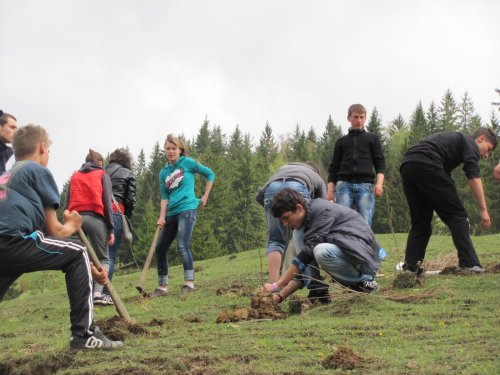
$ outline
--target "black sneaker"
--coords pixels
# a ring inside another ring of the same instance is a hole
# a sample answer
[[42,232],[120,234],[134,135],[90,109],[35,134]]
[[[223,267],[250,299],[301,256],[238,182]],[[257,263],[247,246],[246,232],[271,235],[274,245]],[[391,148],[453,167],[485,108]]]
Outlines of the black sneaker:
[[87,336],[79,336],[73,335],[70,339],[70,350],[90,350],[94,349],[111,350],[121,348],[124,344],[120,341],[113,341],[107,338],[97,326],[95,326],[93,335]]
[[379,288],[378,283],[374,280],[372,281],[364,281],[358,284],[357,287],[358,290],[364,292],[371,294],[373,294],[377,292]]

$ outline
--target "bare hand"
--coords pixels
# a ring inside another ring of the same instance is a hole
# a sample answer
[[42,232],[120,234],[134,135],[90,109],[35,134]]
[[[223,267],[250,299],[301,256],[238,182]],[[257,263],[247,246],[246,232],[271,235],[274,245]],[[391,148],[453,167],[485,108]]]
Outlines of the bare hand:
[[166,222],[165,219],[166,218],[159,218],[157,221],[157,226],[159,226],[161,230],[162,228],[163,230],[163,226],[164,227]]
[[91,264],[92,278],[93,276],[94,281],[95,281],[102,285],[105,285],[109,283],[108,275],[108,271],[106,268],[102,268],[102,266],[100,271],[94,266],[96,265]]
[[500,182],[500,163],[498,163],[496,167],[494,169],[493,175],[497,182]]
[[200,198],[200,202],[199,206],[202,207],[206,206],[208,198],[209,197],[203,196]]
[[108,246],[112,246],[114,244],[115,238],[114,234],[112,233],[111,232],[108,236],[107,246],[108,244]]
[[481,226],[485,229],[487,229],[491,227],[491,220],[489,214],[487,210],[482,210],[481,213]]
[[382,196],[384,191],[382,186],[375,185],[374,188],[374,195],[375,197],[379,197]]
[[274,287],[273,283],[265,283],[262,288],[262,291],[269,292],[274,292]]
[[66,209],[63,213],[63,221],[65,225],[69,224],[74,226],[74,232],[78,231],[81,227],[83,222],[82,218],[78,212],[74,210],[70,212],[70,211]]
[[327,200],[333,202],[335,202],[335,192],[328,192],[327,195]]

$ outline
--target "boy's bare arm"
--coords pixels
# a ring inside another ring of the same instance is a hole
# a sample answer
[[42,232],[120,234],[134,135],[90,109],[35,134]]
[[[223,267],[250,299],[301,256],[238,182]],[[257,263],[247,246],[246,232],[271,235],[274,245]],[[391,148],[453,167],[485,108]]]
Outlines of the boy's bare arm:
[[493,172],[494,177],[498,183],[499,181],[500,183],[500,162],[499,162],[494,169],[494,174]]
[[376,176],[376,180],[373,190],[374,188],[374,193],[375,197],[379,197],[383,195],[383,189],[384,179],[385,177],[383,173],[378,173]]
[[491,220],[488,211],[484,194],[484,192],[481,178],[474,178],[469,180],[469,184],[472,190],[477,202],[478,206],[480,210],[481,220],[481,225],[486,229],[491,226]]
[[327,200],[334,202],[335,202],[335,184],[332,182],[328,182],[327,191]]
[[68,237],[79,230],[82,224],[82,219],[78,212],[65,210],[64,213],[64,224],[60,223],[57,217],[55,208],[49,207],[45,209],[45,230],[47,234],[51,236],[62,237]]

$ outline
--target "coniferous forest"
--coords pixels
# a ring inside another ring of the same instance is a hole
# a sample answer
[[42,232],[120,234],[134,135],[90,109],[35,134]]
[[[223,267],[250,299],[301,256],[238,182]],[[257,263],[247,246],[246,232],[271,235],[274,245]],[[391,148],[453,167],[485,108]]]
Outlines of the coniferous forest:
[[[325,183],[335,141],[344,134],[341,126],[346,124],[342,113],[342,123],[336,123],[331,116],[326,116],[323,131],[318,135],[313,128],[304,129],[298,124],[290,126],[290,134],[274,134],[270,123],[264,124],[260,138],[255,142],[237,126],[231,134],[224,134],[219,126],[211,124],[208,118],[203,121],[195,137],[188,139],[177,133],[188,146],[190,156],[212,169],[217,176],[207,206],[198,210],[198,216],[192,239],[191,248],[195,259],[205,259],[261,247],[264,251],[267,238],[264,210],[255,200],[256,191],[276,169],[288,162],[312,160],[322,167]],[[458,101],[448,89],[439,103],[432,103],[425,109],[420,101],[411,114],[400,114],[394,119],[386,121],[376,108],[368,108],[366,130],[380,135],[386,161],[384,195],[377,199],[373,227],[374,233],[408,232],[410,225],[410,218],[399,175],[399,167],[405,151],[418,140],[432,133],[444,131],[457,131],[471,133],[479,126],[489,126],[500,135],[500,124],[494,110],[488,119],[483,119],[475,113],[473,102],[467,92]],[[137,201],[132,220],[135,236],[133,252],[138,263],[143,264],[150,247],[160,209],[160,203],[158,175],[166,162],[163,152],[163,139],[148,152],[143,150],[136,156],[134,169],[137,179]],[[496,150],[489,158],[481,161],[481,175],[493,227],[486,231],[479,227],[480,219],[478,207],[460,166],[452,173],[459,193],[468,212],[472,234],[495,233],[500,231],[500,185],[492,179],[492,170],[498,162],[500,152]],[[433,232],[443,234],[448,233],[447,227],[435,216],[433,223]],[[127,263],[132,260],[132,252],[121,249],[120,262]],[[204,180],[197,182],[197,196],[201,196]],[[169,258],[176,262],[176,248],[169,250]]]

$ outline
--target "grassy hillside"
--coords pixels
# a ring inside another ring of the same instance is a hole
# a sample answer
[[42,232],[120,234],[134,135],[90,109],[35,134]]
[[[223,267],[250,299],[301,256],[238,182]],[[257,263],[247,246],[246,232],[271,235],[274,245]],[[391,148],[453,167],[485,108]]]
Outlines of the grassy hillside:
[[[181,295],[182,269],[179,265],[171,269],[169,296],[155,299],[142,299],[134,288],[140,274],[136,272],[116,276],[114,284],[136,325],[127,325],[113,321],[116,314],[114,307],[96,307],[95,317],[105,332],[114,337],[123,339],[125,348],[110,352],[69,352],[68,347],[69,332],[68,305],[62,273],[48,272],[22,276],[17,286],[25,291],[16,299],[0,302],[0,374],[231,374],[323,374],[342,373],[359,374],[495,374],[500,367],[499,351],[500,323],[499,273],[491,272],[479,276],[449,275],[426,277],[424,285],[411,289],[393,289],[394,266],[401,258],[406,235],[379,235],[389,254],[380,271],[381,292],[373,296],[349,293],[335,286],[330,287],[333,301],[331,305],[314,307],[280,320],[263,319],[229,323],[215,323],[222,311],[250,305],[250,300],[264,280],[267,263],[257,250],[195,263],[198,291]],[[474,238],[482,263],[491,269],[500,263],[500,234]],[[427,260],[436,262],[455,250],[449,236],[434,236],[429,246]],[[146,285],[150,292],[156,287],[156,272],[151,268]],[[339,366],[338,370],[327,369],[321,364],[325,362]],[[282,307],[287,311],[290,302],[285,302]],[[299,296],[305,296],[307,291],[300,291]]]

